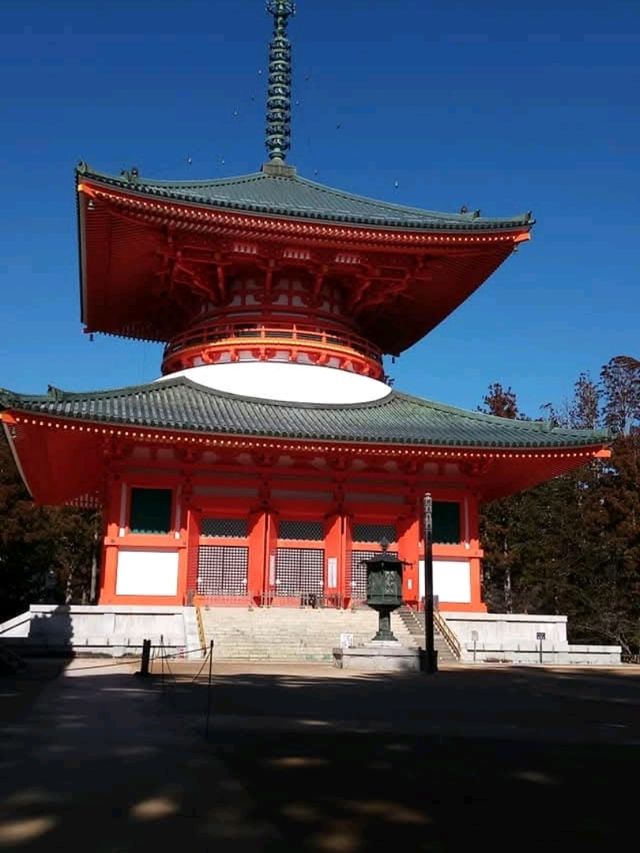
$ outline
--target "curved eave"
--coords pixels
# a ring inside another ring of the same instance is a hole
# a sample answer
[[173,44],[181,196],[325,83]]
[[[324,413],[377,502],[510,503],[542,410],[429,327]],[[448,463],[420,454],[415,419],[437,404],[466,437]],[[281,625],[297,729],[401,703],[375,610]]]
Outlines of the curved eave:
[[[295,209],[282,204],[259,203],[250,199],[207,199],[186,191],[200,185],[209,189],[217,185],[226,186],[242,178],[216,182],[184,182],[184,193],[180,183],[134,183],[99,173],[76,171],[77,189],[98,192],[116,193],[123,203],[129,201],[134,208],[137,201],[153,201],[172,207],[174,215],[188,215],[189,210],[245,214],[270,220],[281,220],[333,226],[337,224],[384,234],[458,234],[516,232],[528,233],[535,221],[528,214],[504,218],[494,218],[414,209],[340,192],[302,179],[296,179],[299,183],[362,204],[379,205],[388,215],[367,216],[312,208]],[[259,177],[253,174],[249,179]]]
[[418,462],[417,473],[427,482],[436,470],[444,477],[449,462],[456,465],[452,477],[488,500],[515,492],[579,467],[595,457],[608,457],[608,436],[592,431],[558,430],[541,423],[511,421],[411,397],[394,391],[380,400],[359,404],[296,404],[245,397],[214,390],[180,377],[157,383],[95,392],[71,393],[51,388],[49,395],[31,396],[0,390],[0,417],[8,428],[19,465],[36,501],[59,504],[93,495],[100,489],[110,460],[104,449],[120,441],[237,453],[264,451],[303,458],[341,455],[348,459],[369,459],[374,467],[392,459],[398,464],[397,476],[401,476],[403,461]]
[[338,404],[292,403],[245,397],[212,389],[181,376],[158,383],[85,393],[71,393],[52,388],[49,395],[29,396],[6,391],[0,392],[0,408],[13,413],[15,417],[53,418],[143,430],[184,432],[202,436],[252,437],[277,441],[327,442],[359,446],[401,447],[428,450],[535,452],[575,451],[584,447],[603,448],[609,441],[607,434],[586,430],[568,430],[553,428],[542,422],[516,421],[463,410],[393,391],[385,397],[368,403]]
[[[558,452],[535,450],[514,452],[480,448],[466,449],[461,447],[446,450],[433,448],[364,444],[353,442],[323,442],[300,439],[277,440],[240,435],[197,435],[184,431],[143,428],[89,421],[79,424],[70,418],[50,417],[35,418],[7,412],[2,417],[11,423],[9,430],[17,436],[11,439],[17,463],[34,499],[43,504],[98,503],[110,465],[110,458],[104,449],[121,440],[180,448],[209,449],[226,453],[261,452],[293,454],[299,458],[340,454],[346,458],[369,459],[373,465],[392,460],[399,463],[395,478],[401,475],[403,461],[414,460],[427,466],[436,463],[455,463],[455,472],[448,477],[460,487],[471,488],[484,501],[506,496],[580,467],[595,457],[607,456],[608,452],[599,445]],[[419,477],[426,484],[433,479],[425,466]],[[175,476],[179,478],[179,464]],[[395,477],[387,472],[384,476]]]
[[[519,242],[529,239],[529,226],[513,230],[472,232],[412,231],[401,228],[339,224],[216,209],[205,206],[179,204],[81,182],[78,195],[80,240],[82,318],[87,331],[165,342],[181,330],[183,307],[177,303],[167,310],[163,301],[153,301],[151,290],[159,271],[159,256],[169,228],[180,234],[191,230],[199,239],[252,241],[266,251],[283,251],[283,246],[300,246],[306,251],[352,252],[373,258],[390,251],[403,258],[407,272],[402,297],[389,287],[384,305],[378,303],[370,310],[365,300],[354,315],[363,333],[384,352],[397,355],[422,338],[476,290],[511,253]],[[427,279],[412,276],[411,268],[424,262],[425,255],[428,259]],[[336,275],[346,275],[346,282],[353,273],[348,264],[334,270]],[[252,258],[230,256],[231,262],[245,263]]]

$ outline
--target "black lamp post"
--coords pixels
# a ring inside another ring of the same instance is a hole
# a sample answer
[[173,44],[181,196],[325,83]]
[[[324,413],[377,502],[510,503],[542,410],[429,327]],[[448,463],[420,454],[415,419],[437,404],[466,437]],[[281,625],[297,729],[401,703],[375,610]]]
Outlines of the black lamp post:
[[425,613],[425,653],[423,663],[423,671],[430,674],[437,672],[437,653],[434,642],[434,606],[433,583],[433,504],[431,494],[425,493],[423,500],[423,513],[425,553],[424,566],[424,583],[425,595],[424,599]]
[[374,641],[382,641],[393,642],[397,641],[391,630],[390,617],[392,612],[402,605],[402,572],[403,562],[387,553],[389,543],[384,539],[381,543],[382,551],[369,560],[364,561],[367,568],[367,604],[379,613],[379,622],[378,631],[373,638]]

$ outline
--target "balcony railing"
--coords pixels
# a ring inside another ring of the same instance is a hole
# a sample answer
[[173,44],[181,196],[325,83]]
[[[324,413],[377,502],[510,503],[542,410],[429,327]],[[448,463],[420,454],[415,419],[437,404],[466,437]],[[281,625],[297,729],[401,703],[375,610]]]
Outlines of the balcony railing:
[[231,324],[222,325],[216,321],[187,331],[177,336],[164,349],[164,360],[175,354],[196,348],[223,345],[235,346],[241,344],[264,346],[274,346],[280,343],[287,345],[296,344],[302,348],[306,345],[317,345],[328,350],[335,348],[341,351],[349,350],[376,363],[381,365],[381,351],[364,338],[352,333],[333,330],[321,330],[316,327],[296,323],[292,324],[281,323]]

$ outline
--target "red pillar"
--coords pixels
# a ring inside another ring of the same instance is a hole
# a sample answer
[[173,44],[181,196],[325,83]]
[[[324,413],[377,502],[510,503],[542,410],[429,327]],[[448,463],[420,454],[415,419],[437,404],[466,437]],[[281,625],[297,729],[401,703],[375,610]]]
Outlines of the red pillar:
[[107,501],[104,509],[105,517],[102,562],[102,568],[100,580],[98,604],[104,604],[114,603],[116,588],[118,545],[121,507],[121,481],[119,477],[112,475],[108,480],[106,492]]
[[187,555],[186,559],[187,565],[186,589],[185,593],[186,603],[189,603],[197,593],[200,530],[201,514],[199,510],[191,504],[191,500],[189,497],[185,502],[184,510],[186,514],[186,546]]
[[343,570],[341,574],[341,579],[340,590],[343,602],[345,607],[351,603],[352,594],[351,579],[352,581],[351,560],[353,547],[352,532],[352,516],[344,513],[343,518]]
[[467,495],[468,517],[468,534],[470,551],[474,555],[470,560],[471,607],[475,611],[486,612],[487,608],[483,600],[481,578],[481,563],[482,553],[480,545],[479,524],[479,503],[476,495],[471,493]]
[[249,558],[247,584],[247,593],[251,603],[259,604],[266,585],[268,581],[265,570],[266,566],[266,557],[268,522],[268,513],[263,510],[252,513],[249,518],[249,535],[248,539],[249,553]]
[[405,602],[417,603],[419,596],[419,555],[420,521],[416,513],[415,517],[401,518],[398,523],[398,547],[399,559],[406,563],[403,569],[403,598]]
[[325,540],[324,544],[325,550],[324,587],[326,598],[331,602],[342,603],[343,599],[342,589],[343,565],[343,517],[339,514],[334,514],[327,519],[325,527]]

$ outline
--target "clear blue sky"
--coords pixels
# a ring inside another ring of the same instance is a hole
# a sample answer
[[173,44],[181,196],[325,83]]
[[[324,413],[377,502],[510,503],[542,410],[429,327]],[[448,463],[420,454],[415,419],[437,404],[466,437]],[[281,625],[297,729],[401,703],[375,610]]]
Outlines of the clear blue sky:
[[[291,26],[295,64],[293,147],[289,158],[304,176],[348,190],[411,205],[456,212],[463,203],[488,215],[509,215],[532,209],[537,219],[533,241],[522,248],[468,302],[391,368],[398,389],[474,409],[491,381],[512,385],[524,410],[535,416],[543,402],[562,403],[580,370],[597,371],[612,355],[638,354],[640,239],[640,4],[635,0],[542,0],[524,5],[502,0],[301,0]],[[73,169],[79,158],[106,172],[137,165],[143,175],[165,179],[206,178],[255,171],[263,161],[264,94],[270,21],[259,0],[3,0],[0,41],[2,116],[0,151],[3,204],[0,259],[0,386],[41,393],[49,383],[70,390],[128,385],[157,377],[161,348],[97,336],[93,344],[83,335],[79,318],[77,247]]]

